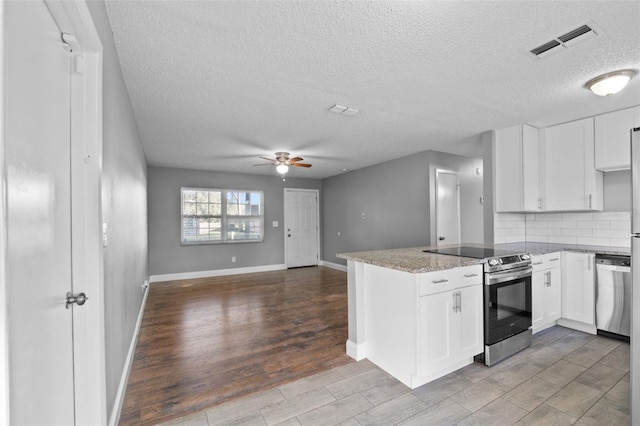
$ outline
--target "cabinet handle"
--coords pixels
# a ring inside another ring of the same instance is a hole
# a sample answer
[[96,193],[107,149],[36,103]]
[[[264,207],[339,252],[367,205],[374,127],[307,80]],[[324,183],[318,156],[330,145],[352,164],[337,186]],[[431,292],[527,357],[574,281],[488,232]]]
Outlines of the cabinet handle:
[[459,291],[457,292],[458,298],[458,312],[460,312],[462,311],[461,298],[461,291]]
[[550,261],[554,262],[559,260],[559,258],[554,258],[550,259]]
[[479,275],[477,274],[464,274],[464,278],[478,277],[477,276]]
[[435,284],[445,283],[449,281],[448,279],[441,279],[439,280],[432,280],[432,283]]
[[593,256],[589,255],[588,256],[588,269],[590,272],[591,268],[591,257]]
[[457,312],[457,292],[453,292],[452,295],[453,300],[452,305],[452,309],[454,313]]
[[545,273],[545,286],[550,287],[551,285],[551,273],[552,272],[548,271],[546,272]]
[[535,262],[531,265],[536,266],[541,265],[544,263],[541,261],[539,262]]
[[538,199],[538,210],[542,210],[542,197],[541,197],[539,198]]
[[592,208],[592,194],[589,194],[588,197],[588,204],[589,202],[588,207],[591,208]]

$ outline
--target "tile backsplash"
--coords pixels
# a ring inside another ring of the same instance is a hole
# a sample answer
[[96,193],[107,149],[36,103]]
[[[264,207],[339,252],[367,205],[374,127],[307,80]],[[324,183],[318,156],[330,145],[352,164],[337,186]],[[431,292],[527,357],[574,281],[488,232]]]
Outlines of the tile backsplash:
[[568,213],[498,213],[494,214],[494,240],[496,244],[522,241],[529,242],[535,242],[622,247],[630,247],[630,212],[590,212]]

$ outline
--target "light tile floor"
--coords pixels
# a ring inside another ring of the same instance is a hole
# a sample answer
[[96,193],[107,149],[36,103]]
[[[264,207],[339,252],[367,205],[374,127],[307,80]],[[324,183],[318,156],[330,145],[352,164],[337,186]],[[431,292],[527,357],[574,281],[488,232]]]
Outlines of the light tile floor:
[[437,425],[610,425],[630,425],[629,376],[629,345],[615,340],[591,335],[557,326],[534,335],[532,347],[490,368],[480,364],[473,364],[414,390],[409,389],[367,360],[352,363],[263,392],[251,395],[169,423],[175,425]]

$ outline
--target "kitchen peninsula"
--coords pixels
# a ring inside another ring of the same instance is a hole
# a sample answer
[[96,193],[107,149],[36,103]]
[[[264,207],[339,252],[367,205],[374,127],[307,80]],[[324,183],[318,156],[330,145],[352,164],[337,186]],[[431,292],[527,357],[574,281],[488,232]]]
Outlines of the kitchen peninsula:
[[[367,358],[409,387],[414,388],[452,372],[473,362],[473,357],[483,352],[483,261],[482,256],[470,252],[464,257],[424,252],[436,247],[421,247],[338,254],[340,258],[347,260],[349,333],[346,349],[348,355],[357,360]],[[531,253],[533,262],[532,288],[533,292],[532,312],[533,316],[532,332],[537,332],[556,324],[596,335],[594,312],[594,254],[629,255],[629,248],[539,243],[512,243],[507,244],[464,244],[474,250],[490,252]],[[457,245],[438,246],[438,248],[462,248]]]
[[483,352],[483,330],[482,301],[483,268],[481,259],[424,253],[426,247],[341,254],[337,256],[348,260],[348,282],[349,338],[347,342],[347,354],[357,360],[367,358],[409,387],[414,388],[445,375],[473,362],[473,356]]

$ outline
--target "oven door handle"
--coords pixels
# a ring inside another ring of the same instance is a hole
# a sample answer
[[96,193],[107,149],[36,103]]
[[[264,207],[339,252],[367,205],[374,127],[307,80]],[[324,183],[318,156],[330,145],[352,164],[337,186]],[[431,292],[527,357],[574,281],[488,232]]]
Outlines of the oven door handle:
[[503,271],[499,273],[495,273],[491,274],[489,273],[485,274],[485,285],[492,285],[506,282],[529,276],[531,276],[532,272],[532,268],[529,266],[521,269],[513,270],[507,272]]

